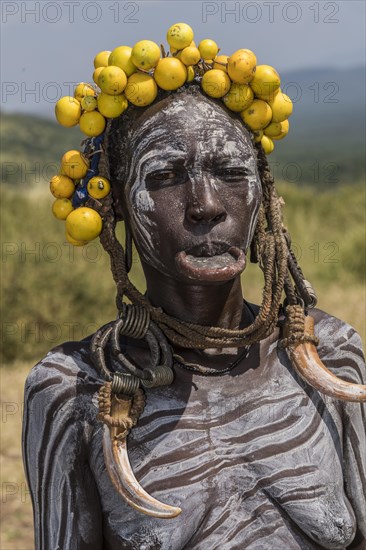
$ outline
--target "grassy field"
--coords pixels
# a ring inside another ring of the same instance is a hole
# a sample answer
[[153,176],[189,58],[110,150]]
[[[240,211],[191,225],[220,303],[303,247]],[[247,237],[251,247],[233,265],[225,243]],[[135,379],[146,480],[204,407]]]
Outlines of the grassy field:
[[[1,517],[2,527],[0,542],[0,550],[33,549],[31,508],[22,470],[20,442],[23,388],[25,378],[32,365],[57,343],[70,339],[79,339],[92,332],[99,326],[115,317],[114,297],[115,292],[106,257],[98,243],[91,243],[84,249],[74,249],[65,242],[63,223],[53,219],[50,209],[52,198],[40,187],[24,192],[6,187],[2,194],[2,342],[3,346],[2,393],[1,473],[2,495]],[[365,296],[364,283],[365,261],[365,199],[363,186],[359,184],[319,193],[313,188],[299,188],[283,184],[277,186],[286,203],[285,220],[292,235],[295,251],[306,276],[313,284],[319,295],[319,307],[352,324],[365,340]],[[250,300],[259,302],[263,279],[257,266],[250,264],[243,277],[244,294]],[[144,285],[136,257],[132,276],[142,290]]]

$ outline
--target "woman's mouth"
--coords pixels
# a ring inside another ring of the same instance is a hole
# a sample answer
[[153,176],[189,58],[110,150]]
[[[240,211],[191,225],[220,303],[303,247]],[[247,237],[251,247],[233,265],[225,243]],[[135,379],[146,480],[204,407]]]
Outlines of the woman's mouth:
[[203,243],[185,251],[182,251],[177,254],[175,259],[178,270],[183,274],[191,279],[206,281],[224,281],[232,279],[243,271],[245,267],[246,260],[244,251],[239,248],[234,246],[230,246],[225,243],[217,243]]

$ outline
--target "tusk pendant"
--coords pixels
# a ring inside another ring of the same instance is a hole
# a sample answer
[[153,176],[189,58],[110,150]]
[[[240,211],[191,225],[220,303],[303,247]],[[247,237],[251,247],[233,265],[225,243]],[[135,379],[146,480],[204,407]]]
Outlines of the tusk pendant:
[[[352,383],[343,380],[339,378],[326,368],[320,359],[317,350],[313,343],[307,342],[293,345],[289,345],[287,349],[292,363],[299,376],[313,387],[328,396],[347,401],[360,402],[366,401],[366,385]],[[305,316],[305,332],[313,336],[314,334],[314,319],[310,316]]]

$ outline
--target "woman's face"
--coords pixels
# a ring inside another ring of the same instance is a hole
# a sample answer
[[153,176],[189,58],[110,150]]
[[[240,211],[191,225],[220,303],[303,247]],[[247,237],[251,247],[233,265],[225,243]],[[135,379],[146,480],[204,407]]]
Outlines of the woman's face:
[[176,280],[209,283],[231,280],[245,269],[245,255],[253,235],[261,198],[261,187],[253,148],[249,134],[240,121],[231,117],[220,106],[201,96],[197,97],[187,94],[180,94],[169,98],[147,110],[139,119],[135,129],[129,135],[129,169],[124,188],[124,215],[133,235],[142,262]]

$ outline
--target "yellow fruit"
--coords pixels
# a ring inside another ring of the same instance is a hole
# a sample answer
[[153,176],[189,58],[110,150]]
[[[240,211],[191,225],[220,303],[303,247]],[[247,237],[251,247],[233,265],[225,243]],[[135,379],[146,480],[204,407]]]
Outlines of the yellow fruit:
[[94,239],[101,233],[102,227],[102,219],[98,212],[91,208],[87,207],[79,207],[71,212],[66,219],[66,231],[72,238],[78,241],[89,241]]
[[70,198],[73,194],[75,190],[75,185],[73,181],[70,177],[61,174],[53,176],[50,182],[50,190],[53,196],[57,198]]
[[202,59],[207,60],[211,60],[215,58],[217,54],[219,49],[217,45],[213,40],[209,39],[204,39],[199,43],[198,48]]
[[198,63],[200,59],[200,53],[198,49],[199,48],[189,46],[185,48],[177,55],[178,59],[187,66],[194,65]]
[[97,106],[97,101],[96,97],[92,96],[85,96],[81,101],[81,106],[83,110],[89,112],[95,110]]
[[54,216],[58,219],[63,220],[65,220],[69,214],[73,211],[73,206],[69,198],[57,198],[54,202],[52,206],[52,212]]
[[154,78],[157,84],[161,89],[168,90],[174,90],[182,86],[185,82],[187,78],[187,70],[184,64],[178,59],[174,57],[167,57],[160,60],[154,71]]
[[269,101],[269,105],[271,106],[272,112],[272,122],[283,122],[292,114],[293,106],[291,99],[285,94],[279,91],[272,100]]
[[220,70],[214,69],[206,71],[202,78],[201,83],[203,89],[210,97],[217,98],[223,97],[230,89],[231,83],[230,79],[226,73]]
[[254,97],[253,91],[251,89],[248,84],[238,84],[233,82],[228,93],[223,97],[223,101],[227,108],[235,112],[240,112],[244,110],[252,104]]
[[286,120],[280,123],[281,131],[278,135],[272,137],[273,140],[280,140],[282,139],[288,134],[289,130],[289,122],[290,121]]
[[110,51],[101,51],[95,56],[94,61],[94,65],[95,69],[108,66],[108,62],[109,56],[111,53]]
[[105,197],[109,194],[110,190],[110,182],[106,178],[99,176],[95,176],[88,181],[87,188],[88,192],[90,196],[96,199],[101,199]]
[[97,111],[93,111],[91,112],[86,112],[81,116],[79,124],[81,131],[85,134],[90,137],[95,137],[103,133],[106,123],[105,119],[103,115]]
[[98,85],[98,82],[100,74],[105,67],[100,67],[96,69],[95,70],[93,73],[93,78],[94,82]]
[[143,40],[136,43],[132,49],[131,56],[131,60],[134,65],[138,68],[142,70],[148,71],[157,65],[160,58],[161,52],[159,46],[155,42],[148,40]]
[[[170,51],[172,55],[178,54],[177,53],[182,51],[182,49],[180,49],[180,50],[176,48],[170,47]],[[195,42],[193,40],[187,47],[197,47]]]
[[241,84],[245,84],[249,82],[253,78],[256,68],[256,57],[254,53],[250,50],[245,49],[241,49],[232,54],[228,59],[228,73],[231,79],[235,82]]
[[143,107],[148,105],[152,103],[155,99],[157,95],[158,89],[155,81],[153,77],[147,74],[139,72],[137,72],[128,77],[127,85],[125,91],[125,96],[127,97],[128,101],[135,105]]
[[122,69],[126,73],[127,77],[132,75],[136,70],[136,66],[132,63],[131,58],[132,48],[128,46],[119,46],[112,51],[108,61],[108,65],[116,66]]
[[216,56],[214,60],[213,69],[216,69],[221,70],[227,73],[227,70],[228,56],[224,55],[218,55],[220,56]]
[[98,80],[98,84],[102,92],[106,93],[110,95],[116,95],[121,94],[124,90],[127,84],[127,77],[125,73],[121,68],[113,66],[108,66],[103,69],[100,74]]
[[113,96],[102,92],[97,98],[98,110],[104,117],[109,118],[115,118],[119,116],[126,110],[128,106],[128,102],[124,94],[117,95]]
[[88,243],[86,242],[88,241],[78,241],[74,239],[66,232],[66,238],[69,243],[75,246],[83,246]]
[[251,88],[257,97],[265,100],[273,98],[275,93],[280,87],[280,77],[277,71],[272,67],[268,65],[258,65],[255,72],[254,76],[250,83]]
[[187,69],[187,82],[192,82],[195,76],[195,72],[193,67],[192,66],[188,66]]
[[253,132],[254,136],[254,140],[256,143],[260,142],[263,136],[264,135],[262,130],[258,130]]
[[263,131],[265,135],[272,138],[275,136],[280,134],[281,132],[281,123],[273,122],[271,122],[268,126],[267,125]]
[[90,84],[84,83],[79,83],[76,87],[74,92],[74,96],[80,103],[84,97],[89,96],[95,96],[96,94],[94,89]]
[[241,112],[240,115],[244,123],[245,123],[253,130],[260,130],[264,128],[268,125],[271,120],[272,116],[272,111],[270,106],[264,100],[254,99],[251,105],[246,109]]
[[264,150],[265,154],[270,154],[274,149],[274,144],[272,140],[272,139],[265,135],[264,134],[261,140],[261,144]]
[[61,163],[61,168],[62,174],[67,176],[73,179],[79,179],[83,178],[86,174],[88,170],[89,166],[89,162],[80,151],[74,150],[70,150],[65,153],[62,158]]
[[78,124],[81,114],[81,107],[80,102],[76,99],[70,96],[65,96],[58,100],[55,106],[55,113],[57,121],[64,127],[72,127]]
[[166,36],[169,46],[178,50],[180,50],[186,47],[190,46],[191,42],[193,41],[194,35],[192,28],[188,24],[182,23],[178,23],[171,26],[168,31]]

